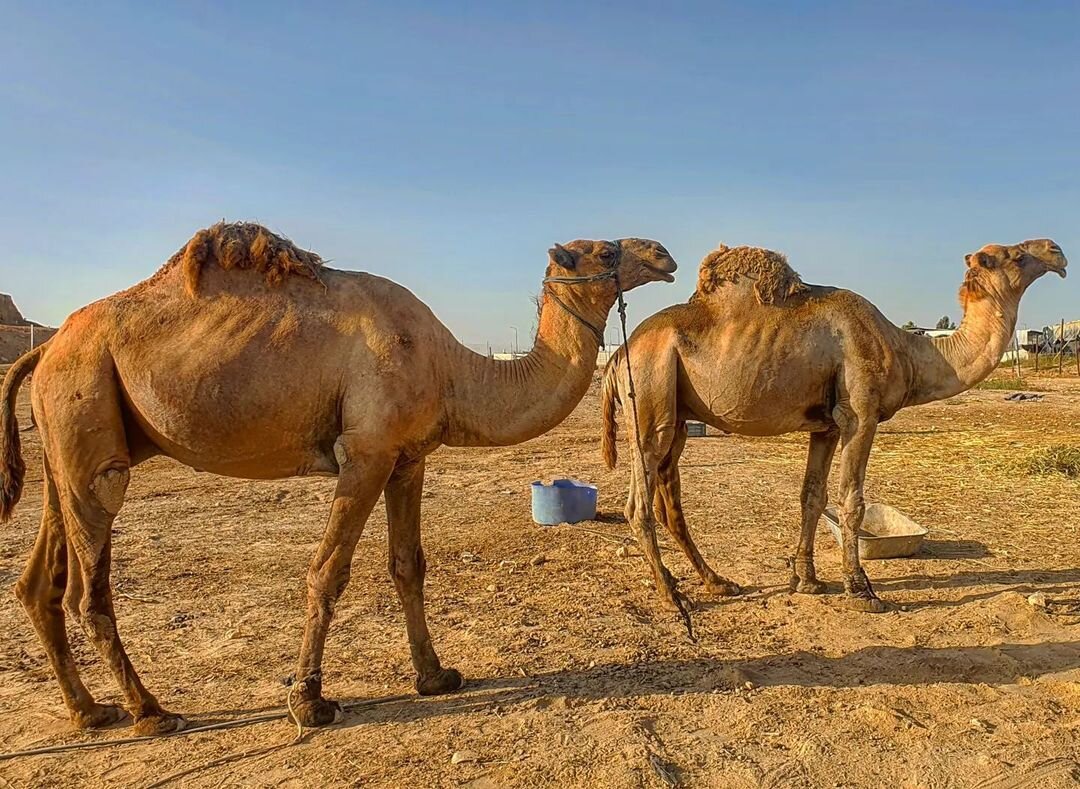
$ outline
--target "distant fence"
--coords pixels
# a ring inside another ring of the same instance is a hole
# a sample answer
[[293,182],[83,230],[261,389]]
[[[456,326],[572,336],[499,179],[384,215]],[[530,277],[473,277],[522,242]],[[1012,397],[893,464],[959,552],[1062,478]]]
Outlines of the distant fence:
[[35,348],[45,342],[55,334],[57,329],[42,327],[4,325],[0,327],[0,363],[7,364],[12,363],[31,349],[31,343]]

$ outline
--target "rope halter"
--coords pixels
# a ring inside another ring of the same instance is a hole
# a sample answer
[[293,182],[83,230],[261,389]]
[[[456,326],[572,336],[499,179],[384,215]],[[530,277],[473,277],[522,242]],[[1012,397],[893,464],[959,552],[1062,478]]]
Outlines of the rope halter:
[[592,275],[576,277],[562,276],[549,276],[542,279],[546,293],[556,304],[589,329],[601,347],[605,345],[603,328],[594,324],[560,298],[552,288],[548,287],[549,284],[586,284],[610,279],[614,281],[616,287],[618,302],[620,306],[620,314],[623,318],[623,333],[625,342],[625,308],[622,289],[618,271],[622,256],[622,249],[620,241],[615,240],[610,242],[615,248],[615,256],[612,262],[606,270]]

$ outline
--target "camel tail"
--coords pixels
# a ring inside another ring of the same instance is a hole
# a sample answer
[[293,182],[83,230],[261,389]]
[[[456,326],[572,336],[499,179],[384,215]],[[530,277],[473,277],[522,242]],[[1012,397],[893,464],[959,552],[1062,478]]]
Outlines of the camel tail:
[[601,447],[604,461],[609,469],[614,469],[617,464],[617,430],[616,405],[619,401],[618,386],[618,369],[621,356],[621,352],[617,352],[609,360],[606,366],[601,389],[602,419]]
[[13,511],[21,496],[25,474],[25,465],[22,457],[18,423],[15,412],[17,396],[22,382],[36,367],[43,355],[46,343],[22,356],[12,365],[4,379],[0,393],[0,522],[6,522],[11,518]]

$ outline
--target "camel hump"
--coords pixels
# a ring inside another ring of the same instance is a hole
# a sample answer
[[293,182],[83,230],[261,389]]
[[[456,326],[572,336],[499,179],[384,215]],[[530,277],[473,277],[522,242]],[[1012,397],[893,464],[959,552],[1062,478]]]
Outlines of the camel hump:
[[745,246],[730,248],[722,244],[707,255],[700,264],[698,282],[694,297],[705,296],[716,291],[725,283],[737,284],[742,276],[752,280],[756,297],[760,304],[781,304],[791,296],[809,290],[798,274],[790,267],[785,256],[778,252],[762,248]]
[[262,274],[270,285],[280,285],[288,276],[299,275],[320,283],[323,261],[317,254],[301,249],[289,240],[270,231],[259,224],[243,222],[230,223],[221,222],[199,231],[174,255],[169,264],[181,266],[186,290],[193,296],[197,295],[201,275],[205,266],[217,263],[223,270],[241,269],[252,270]]

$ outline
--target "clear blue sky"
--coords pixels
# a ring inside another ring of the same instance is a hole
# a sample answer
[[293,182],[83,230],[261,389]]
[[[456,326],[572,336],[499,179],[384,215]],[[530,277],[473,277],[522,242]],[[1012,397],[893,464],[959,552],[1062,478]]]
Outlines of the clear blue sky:
[[451,3],[313,4],[303,9],[278,3],[3,3],[0,7],[0,283],[34,319],[56,324],[77,307],[147,276],[197,229],[222,218],[259,220],[344,267],[378,272],[410,287],[466,342],[509,343],[512,324],[528,334],[548,245],[579,237],[652,236],[667,245],[683,268],[676,285],[655,284],[630,294],[634,320],[689,295],[700,258],[719,241],[780,248],[808,281],[848,287],[867,296],[897,323],[959,315],[955,294],[963,272],[963,254],[987,243],[1051,236],[1075,259],[1073,277],[1039,281],[1021,305],[1022,324],[1080,317],[1080,8],[1074,3]]

